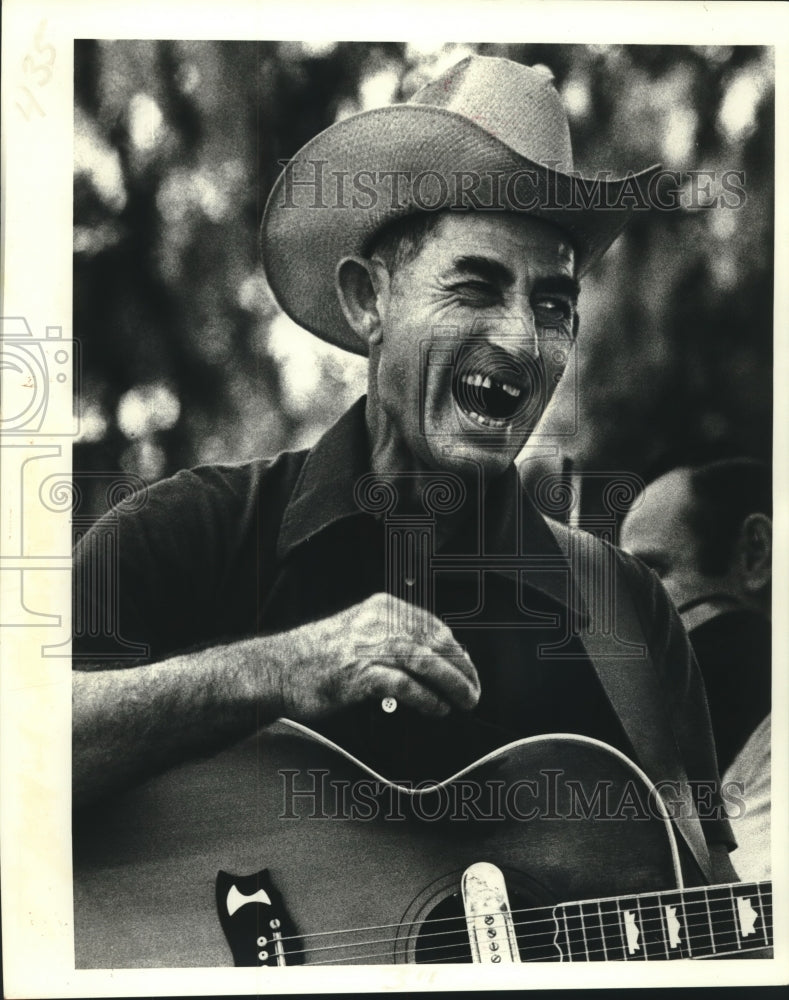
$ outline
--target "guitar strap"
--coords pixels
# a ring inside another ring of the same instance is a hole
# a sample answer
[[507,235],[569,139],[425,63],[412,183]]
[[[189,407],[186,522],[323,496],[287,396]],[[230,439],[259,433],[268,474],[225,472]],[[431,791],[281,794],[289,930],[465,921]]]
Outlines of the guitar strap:
[[[673,820],[707,881],[711,882],[710,858],[706,842],[693,800],[661,684],[642,629],[629,588],[621,572],[617,572],[618,562],[614,550],[589,533],[546,519],[549,526],[570,565],[577,591],[588,612],[588,625],[578,636],[610,702],[620,721],[642,767],[653,781],[666,780],[673,782],[671,801]],[[678,787],[682,795],[674,794]]]

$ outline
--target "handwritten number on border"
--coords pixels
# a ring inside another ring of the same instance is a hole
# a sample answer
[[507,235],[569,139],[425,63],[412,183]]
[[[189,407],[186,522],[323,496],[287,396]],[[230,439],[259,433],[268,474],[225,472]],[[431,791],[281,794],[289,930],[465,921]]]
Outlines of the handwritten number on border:
[[[32,50],[27,52],[22,60],[22,69],[31,84],[40,88],[46,86],[51,81],[56,55],[56,51],[53,45],[46,43],[44,39],[44,34],[46,27],[46,21],[42,21],[34,33]],[[25,97],[25,104],[15,101],[16,105],[27,120],[31,121],[31,112],[36,111],[40,117],[45,117],[46,113],[28,85],[20,84],[16,87]]]

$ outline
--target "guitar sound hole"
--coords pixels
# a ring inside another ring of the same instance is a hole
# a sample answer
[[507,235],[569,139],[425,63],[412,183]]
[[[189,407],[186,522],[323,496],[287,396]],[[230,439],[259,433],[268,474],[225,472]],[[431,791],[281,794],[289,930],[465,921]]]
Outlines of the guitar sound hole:
[[462,900],[460,893],[456,893],[447,897],[431,910],[426,921],[419,930],[415,948],[415,960],[416,964],[435,963],[472,963],[472,957],[469,944]]

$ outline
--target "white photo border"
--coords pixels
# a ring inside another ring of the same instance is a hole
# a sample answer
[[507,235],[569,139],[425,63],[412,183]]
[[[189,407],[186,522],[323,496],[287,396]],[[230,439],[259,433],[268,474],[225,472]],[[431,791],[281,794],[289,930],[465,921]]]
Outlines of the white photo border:
[[[776,125],[777,178],[786,177],[789,163],[789,4],[783,3],[609,2],[548,2],[407,0],[391,3],[226,0],[224,4],[167,0],[103,3],[99,0],[7,0],[3,7],[2,316],[21,318],[48,352],[72,351],[73,41],[80,38],[343,40],[413,39],[497,41],[504,37],[558,43],[753,44],[774,46],[777,84]],[[70,522],[25,493],[25,482],[37,458],[59,456],[56,469],[66,481],[70,474],[70,433],[50,420],[37,435],[3,435],[0,599],[8,612],[3,633],[1,772],[3,965],[7,997],[64,997],[314,993],[524,988],[524,978],[517,968],[407,967],[252,969],[74,970],[71,876],[70,743],[70,662],[67,656],[41,656],[41,649],[70,635]],[[774,656],[773,841],[775,896],[775,959],[756,961],[568,966],[540,964],[529,969],[528,988],[776,984],[789,979],[789,825],[785,782],[789,758],[789,638],[782,607],[789,575],[789,547],[784,543],[789,491],[786,401],[780,391],[776,399],[774,453],[777,542],[774,562],[776,615]],[[775,283],[775,385],[782,388],[789,366],[789,304],[785,282]],[[775,274],[789,274],[789,233],[786,191],[777,183]],[[71,384],[51,381],[46,405],[59,414],[70,409]],[[12,408],[31,389],[4,374],[4,405]],[[23,60],[32,50],[49,69],[32,77]],[[53,617],[41,622],[27,609],[46,607]]]

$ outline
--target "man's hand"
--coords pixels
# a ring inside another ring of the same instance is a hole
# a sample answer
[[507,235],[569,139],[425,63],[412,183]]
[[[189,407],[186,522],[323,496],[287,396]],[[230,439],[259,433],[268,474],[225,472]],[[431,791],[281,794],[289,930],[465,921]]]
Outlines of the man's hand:
[[452,708],[468,710],[476,705],[481,691],[475,669],[447,627],[427,612],[383,593],[335,615],[286,632],[257,637],[176,656],[156,663],[123,669],[75,670],[73,680],[73,773],[75,802],[84,802],[196,754],[217,750],[281,716],[307,722],[369,699],[389,697],[426,714],[444,715]]
[[294,720],[307,721],[326,716],[337,710],[369,700],[393,697],[401,704],[426,714],[445,715],[452,709],[470,710],[476,705],[480,694],[480,683],[475,668],[448,628],[430,613],[384,593],[379,593],[352,607],[333,616],[301,627],[280,636],[290,647],[285,656],[278,657],[271,683],[279,690],[283,715]]

